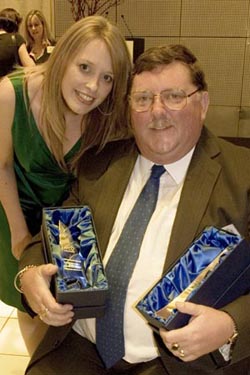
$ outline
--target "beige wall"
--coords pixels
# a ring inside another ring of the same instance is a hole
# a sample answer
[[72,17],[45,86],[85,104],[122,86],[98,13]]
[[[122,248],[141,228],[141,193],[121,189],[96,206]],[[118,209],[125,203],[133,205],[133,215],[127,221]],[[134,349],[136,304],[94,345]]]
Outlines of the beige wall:
[[[145,47],[168,43],[183,43],[192,49],[199,59],[206,73],[210,93],[211,103],[207,119],[207,124],[217,135],[250,137],[250,27],[249,23],[250,19],[249,11],[250,5],[250,0],[123,0],[122,5],[111,9],[107,17],[117,23],[123,32],[125,36],[130,36],[121,17],[123,13],[133,36],[145,38]],[[70,9],[71,5],[67,0],[54,0],[55,8],[55,33],[58,38],[73,21]]]

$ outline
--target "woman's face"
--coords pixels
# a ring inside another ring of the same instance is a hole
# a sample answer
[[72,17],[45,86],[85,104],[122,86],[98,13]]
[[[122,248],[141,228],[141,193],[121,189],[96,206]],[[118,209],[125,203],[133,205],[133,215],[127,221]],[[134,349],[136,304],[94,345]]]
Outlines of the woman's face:
[[34,41],[41,40],[42,40],[44,30],[43,25],[39,18],[35,15],[31,16],[30,16],[27,23],[28,30],[30,35],[34,40]]
[[102,103],[107,97],[111,91],[113,86],[114,76],[111,58],[105,42],[99,39],[95,39],[79,50],[76,56],[69,62],[62,80],[62,95],[70,111],[79,115],[85,115]]

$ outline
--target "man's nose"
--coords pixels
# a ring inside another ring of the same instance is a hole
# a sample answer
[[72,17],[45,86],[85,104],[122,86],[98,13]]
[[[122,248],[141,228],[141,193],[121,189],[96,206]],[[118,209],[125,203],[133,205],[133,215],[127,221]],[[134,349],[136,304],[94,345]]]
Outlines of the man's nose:
[[166,108],[162,102],[161,98],[159,94],[155,95],[154,96],[152,105],[151,110],[153,114],[161,113],[166,110]]

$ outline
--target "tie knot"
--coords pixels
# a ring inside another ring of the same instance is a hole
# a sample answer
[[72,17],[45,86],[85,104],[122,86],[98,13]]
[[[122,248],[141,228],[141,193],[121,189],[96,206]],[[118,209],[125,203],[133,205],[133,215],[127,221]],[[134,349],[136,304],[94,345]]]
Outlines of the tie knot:
[[159,179],[161,176],[166,170],[163,165],[157,165],[155,163],[152,167],[151,171],[151,175],[150,177],[152,178]]

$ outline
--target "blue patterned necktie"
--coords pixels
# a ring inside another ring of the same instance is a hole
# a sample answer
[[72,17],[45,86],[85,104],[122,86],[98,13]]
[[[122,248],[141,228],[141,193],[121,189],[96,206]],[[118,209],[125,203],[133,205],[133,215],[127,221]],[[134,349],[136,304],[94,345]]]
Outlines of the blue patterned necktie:
[[125,224],[122,232],[105,269],[109,287],[109,298],[107,308],[104,317],[96,319],[96,344],[98,351],[104,362],[107,368],[111,367],[124,356],[125,351],[124,346],[123,320],[124,318],[124,308],[127,290],[128,285],[139,254],[141,245],[147,226],[154,211],[158,197],[160,177],[165,172],[165,168],[160,165],[153,165],[150,177],[145,185],[136,202]]

